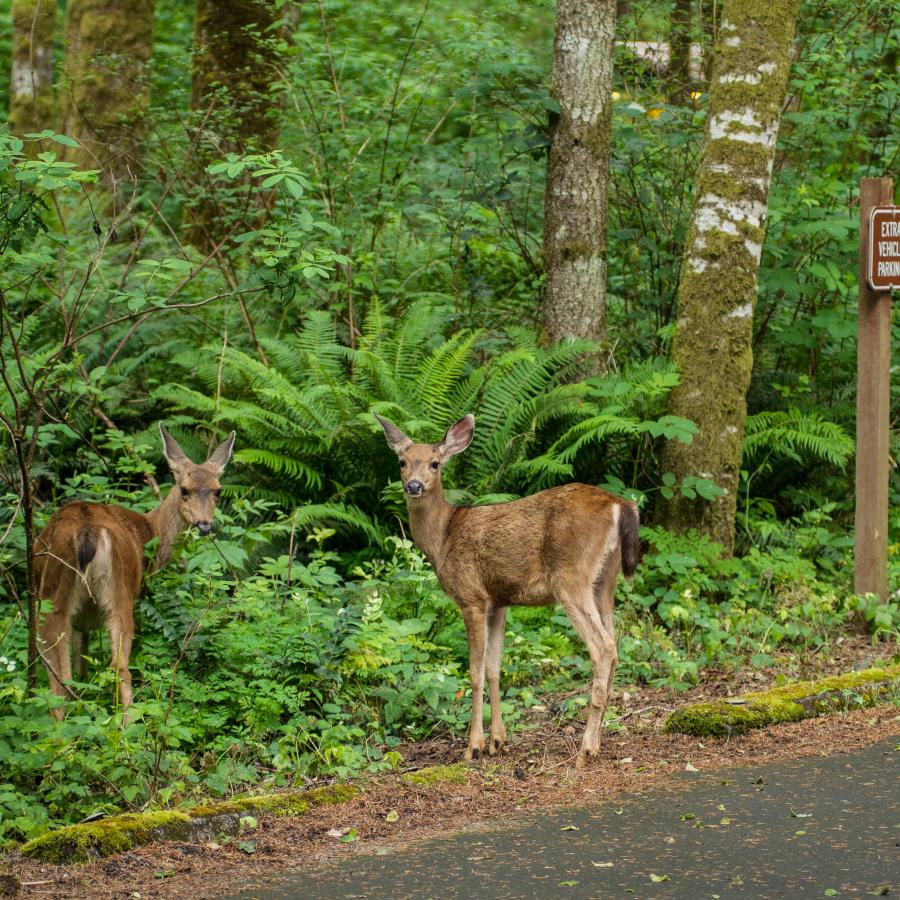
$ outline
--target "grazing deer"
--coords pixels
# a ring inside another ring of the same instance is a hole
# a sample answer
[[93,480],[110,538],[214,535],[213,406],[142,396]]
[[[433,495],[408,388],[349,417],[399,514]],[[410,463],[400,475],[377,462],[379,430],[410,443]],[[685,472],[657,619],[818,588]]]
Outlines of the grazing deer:
[[[145,515],[117,506],[78,501],[69,503],[54,514],[35,542],[35,575],[40,598],[53,603],[41,626],[41,652],[48,670],[52,690],[60,697],[70,693],[61,683],[71,679],[70,636],[75,632],[76,663],[82,672],[84,638],[89,631],[105,625],[109,633],[113,667],[119,675],[119,695],[126,714],[132,701],[131,676],[128,668],[134,628],[133,607],[141,587],[144,568],[144,545],[154,538],[160,538],[150,571],[156,571],[169,561],[176,536],[193,525],[203,535],[209,534],[219,493],[219,478],[232,454],[235,431],[201,464],[194,464],[160,424],[164,452],[176,482],[160,506]],[[54,716],[62,718],[62,709],[55,709]]]
[[486,676],[490,695],[491,719],[489,753],[496,754],[507,738],[501,715],[499,680],[507,607],[515,605],[547,605],[559,601],[590,652],[594,670],[589,715],[577,762],[578,769],[599,750],[600,732],[618,658],[613,621],[614,591],[619,570],[631,577],[639,560],[637,505],[591,485],[573,484],[552,488],[519,500],[480,507],[454,507],[444,500],[440,473],[450,457],[467,449],[472,439],[475,421],[471,413],[452,425],[438,445],[415,443],[391,422],[376,415],[389,445],[398,454],[413,539],[428,557],[444,590],[461,609],[467,634],[472,692],[472,716],[465,760],[471,760],[484,751],[483,690]]

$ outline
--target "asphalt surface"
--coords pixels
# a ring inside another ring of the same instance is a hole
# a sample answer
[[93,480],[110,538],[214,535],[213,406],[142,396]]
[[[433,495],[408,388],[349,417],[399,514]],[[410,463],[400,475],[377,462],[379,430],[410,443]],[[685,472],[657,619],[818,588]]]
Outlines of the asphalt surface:
[[404,851],[360,853],[331,869],[292,874],[258,889],[249,885],[242,898],[505,898],[704,898],[859,897],[900,895],[900,743],[895,739],[858,752],[684,777],[672,791],[644,795],[620,802],[558,810],[487,832],[457,833]]

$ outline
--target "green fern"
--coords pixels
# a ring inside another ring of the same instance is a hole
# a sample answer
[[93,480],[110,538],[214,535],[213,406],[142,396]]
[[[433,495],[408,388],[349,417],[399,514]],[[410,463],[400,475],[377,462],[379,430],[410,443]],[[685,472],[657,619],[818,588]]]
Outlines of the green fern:
[[746,417],[743,449],[745,460],[752,461],[765,454],[766,460],[772,456],[781,456],[800,461],[804,458],[824,461],[842,469],[854,451],[854,442],[840,426],[823,418],[820,414],[801,411],[795,407],[785,411],[767,411]]

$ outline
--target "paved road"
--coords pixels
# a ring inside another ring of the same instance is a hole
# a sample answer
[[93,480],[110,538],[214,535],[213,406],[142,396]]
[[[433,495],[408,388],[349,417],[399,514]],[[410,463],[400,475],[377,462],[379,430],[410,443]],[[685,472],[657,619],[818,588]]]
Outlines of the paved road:
[[243,898],[480,898],[684,898],[759,898],[900,896],[900,745],[896,739],[850,754],[693,776],[679,791],[644,795],[618,804],[609,803],[554,812],[502,830],[452,835],[409,851],[380,855],[357,855],[331,870],[292,875],[261,890],[248,889]]

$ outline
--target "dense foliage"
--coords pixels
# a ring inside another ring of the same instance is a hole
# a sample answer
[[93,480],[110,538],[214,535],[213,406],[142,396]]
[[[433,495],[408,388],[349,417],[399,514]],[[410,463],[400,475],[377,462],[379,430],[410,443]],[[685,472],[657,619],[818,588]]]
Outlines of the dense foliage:
[[[653,497],[673,490],[708,498],[717,486],[703,477],[678,482],[658,465],[662,441],[690,441],[695,424],[666,414],[666,397],[679,378],[667,358],[696,155],[705,120],[703,86],[675,101],[666,72],[645,62],[627,41],[666,39],[671,3],[649,0],[619,22],[610,217],[609,356],[601,374],[583,375],[588,343],[542,347],[535,328],[542,281],[540,246],[553,8],[551,3],[393,4],[336,1],[283,7],[292,29],[274,94],[282,108],[281,150],[218,158],[200,175],[191,163],[195,120],[183,61],[191,43],[191,5],[159,1],[144,165],[130,211],[114,220],[90,175],[59,159],[66,135],[0,136],[0,410],[9,426],[0,433],[0,837],[21,837],[96,810],[174,804],[198,792],[224,794],[246,785],[396,766],[401,742],[463,727],[468,714],[465,637],[459,615],[402,531],[405,516],[395,461],[369,411],[382,412],[419,439],[437,440],[449,423],[470,410],[478,417],[474,445],[447,471],[453,497],[464,502],[496,501],[574,479],[605,486],[642,502],[647,552],[634,580],[619,589],[620,681],[687,687],[704,668],[769,664],[776,649],[826,650],[853,621],[868,620],[875,639],[898,639],[898,606],[852,595],[852,467],[855,364],[856,208],[859,177],[890,171],[898,159],[898,13],[889,1],[808,0],[804,5],[790,100],[781,128],[761,273],[736,559],[724,559],[717,545],[653,528]],[[43,671],[34,694],[26,686],[25,516],[39,528],[58,504],[78,496],[147,511],[156,504],[146,476],[165,478],[155,425],[161,419],[195,459],[233,427],[239,436],[214,539],[186,538],[171,566],[147,580],[133,661],[137,704],[131,725],[115,710],[106,636],[93,638],[89,676],[57,724]],[[526,609],[510,616],[503,672],[509,719],[589,678],[587,654],[559,609]],[[215,253],[198,250],[185,239],[186,210],[202,186],[233,216],[234,236]],[[892,555],[891,588],[900,589],[900,567]],[[576,716],[579,701],[567,698],[559,712]],[[8,34],[1,32],[0,64],[9,59]],[[900,513],[893,512],[891,540],[898,541]]]

